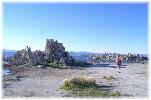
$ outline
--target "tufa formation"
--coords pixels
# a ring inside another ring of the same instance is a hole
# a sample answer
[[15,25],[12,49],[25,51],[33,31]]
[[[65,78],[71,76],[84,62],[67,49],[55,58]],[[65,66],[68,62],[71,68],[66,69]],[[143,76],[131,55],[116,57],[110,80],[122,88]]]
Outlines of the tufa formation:
[[65,48],[62,43],[60,43],[56,40],[52,39],[48,39],[47,38],[46,43],[45,51],[43,51],[37,50],[32,52],[30,47],[26,46],[26,48],[18,51],[17,52],[15,55],[10,57],[4,58],[4,61],[8,62],[7,66],[8,65],[12,66],[25,65],[29,66],[42,65],[48,63],[54,63],[58,64],[71,65],[75,61],[73,57],[69,55],[69,54],[66,50],[65,52]]

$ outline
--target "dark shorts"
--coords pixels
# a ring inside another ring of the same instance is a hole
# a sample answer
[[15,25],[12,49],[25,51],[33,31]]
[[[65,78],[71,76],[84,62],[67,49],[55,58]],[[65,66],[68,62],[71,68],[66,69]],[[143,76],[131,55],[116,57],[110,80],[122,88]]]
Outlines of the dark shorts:
[[118,62],[117,65],[121,65],[121,62]]

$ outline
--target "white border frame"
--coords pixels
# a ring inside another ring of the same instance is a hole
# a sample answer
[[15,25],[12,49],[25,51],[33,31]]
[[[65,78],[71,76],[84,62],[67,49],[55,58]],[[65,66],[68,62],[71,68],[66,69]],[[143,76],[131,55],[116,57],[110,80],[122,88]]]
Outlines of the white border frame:
[[[150,8],[151,10],[150,5],[150,0],[128,0],[122,1],[124,0],[120,1],[122,0],[71,0],[73,1],[69,0],[1,0],[0,3],[0,24],[1,22],[0,27],[0,64],[1,66],[2,61],[1,63],[2,52],[1,54],[2,50],[3,38],[2,39],[3,35],[2,37],[3,29],[2,31],[3,27],[2,28],[3,24],[3,4],[4,2],[13,3],[13,2],[20,3],[44,3],[42,2],[47,3],[61,3],[59,2],[63,3],[61,2],[68,3],[76,3],[74,2],[78,3],[76,2],[83,3],[94,3],[92,2],[97,3],[95,2],[104,3],[134,3],[132,2],[136,3],[135,2],[139,3],[140,1],[140,3],[144,2],[148,2],[148,48],[149,58],[151,58],[151,53],[150,55],[151,49],[151,41],[150,26],[150,10],[151,12]],[[132,99],[143,100],[141,99],[145,100],[149,100],[150,98],[150,82],[149,82],[151,79],[150,74],[151,70],[150,72],[151,68],[149,67],[151,66],[149,62],[148,74],[149,74],[148,82],[149,86],[148,85],[149,89],[148,87],[149,91],[148,89],[149,94],[149,98],[127,98],[128,100]],[[53,99],[51,100],[58,99],[56,100],[62,99],[66,100],[67,99],[74,99],[72,98],[64,98],[52,97],[50,98],[40,98],[43,99]],[[28,99],[26,98],[6,98],[9,99]],[[1,95],[2,89],[0,92],[0,93],[1,98],[3,99],[5,98],[2,98],[2,93]],[[2,67],[0,66],[1,67],[0,69],[1,74],[2,72]],[[2,82],[1,84],[2,81],[0,81],[1,86],[2,86]],[[102,98],[98,98],[98,100],[100,99],[104,99]],[[35,98],[29,98],[32,99],[37,99]],[[76,99],[81,99],[79,98],[73,98]],[[127,99],[125,98],[119,98],[122,99]],[[86,97],[85,100],[87,99]],[[114,100],[114,99],[110,99],[113,100]],[[114,98],[116,99],[118,98]],[[150,63],[150,60],[149,61]]]

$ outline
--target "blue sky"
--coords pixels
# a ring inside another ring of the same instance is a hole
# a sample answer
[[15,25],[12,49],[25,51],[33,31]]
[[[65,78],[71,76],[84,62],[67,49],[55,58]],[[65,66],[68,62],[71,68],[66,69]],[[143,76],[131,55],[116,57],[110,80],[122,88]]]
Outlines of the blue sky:
[[148,23],[148,17],[147,13],[148,7],[147,3],[98,3],[44,3],[3,3],[3,48],[8,49],[19,50],[25,48],[26,45],[30,46],[32,50],[41,49],[39,50],[44,50],[45,44],[47,38],[52,38],[59,41],[64,43],[63,44],[66,48],[67,51],[80,51],[101,52],[105,52],[105,51],[109,52],[128,53],[128,52],[135,53],[148,53],[148,31],[147,27]]

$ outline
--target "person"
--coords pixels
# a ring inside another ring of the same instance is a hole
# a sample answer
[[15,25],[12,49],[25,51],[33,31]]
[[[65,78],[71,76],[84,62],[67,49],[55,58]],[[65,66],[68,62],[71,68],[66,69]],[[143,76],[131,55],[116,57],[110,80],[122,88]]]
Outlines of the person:
[[120,57],[120,55],[118,55],[115,60],[115,61],[117,65],[117,70],[120,74],[120,67],[122,63]]

